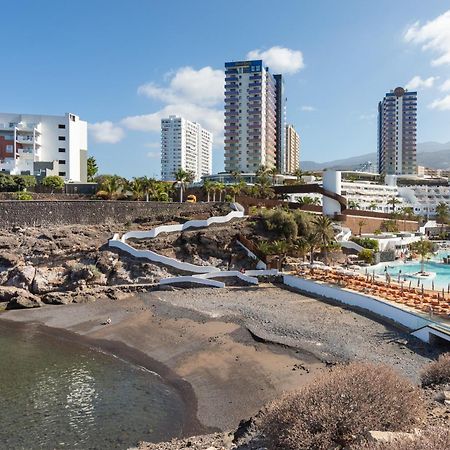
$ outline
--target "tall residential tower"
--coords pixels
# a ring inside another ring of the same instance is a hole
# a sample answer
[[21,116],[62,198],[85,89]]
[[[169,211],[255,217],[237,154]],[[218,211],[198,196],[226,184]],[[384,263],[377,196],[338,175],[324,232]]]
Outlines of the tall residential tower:
[[276,103],[276,79],[263,64],[262,60],[230,62],[225,63],[225,147],[225,171],[230,172],[255,173],[260,166],[275,167],[277,162],[277,126]]
[[417,92],[410,92],[400,87],[398,87],[385,96],[378,106],[378,169],[380,174],[395,175],[413,175],[417,172],[416,149],[417,115]]
[[170,181],[175,179],[175,172],[181,169],[194,173],[194,181],[200,181],[202,176],[211,174],[212,170],[212,145],[213,137],[212,133],[202,128],[199,124],[177,116],[171,116],[161,120],[161,178],[165,181]]
[[293,174],[296,170],[300,168],[300,136],[296,131],[293,125],[287,125],[286,128],[285,149],[286,147],[286,173]]

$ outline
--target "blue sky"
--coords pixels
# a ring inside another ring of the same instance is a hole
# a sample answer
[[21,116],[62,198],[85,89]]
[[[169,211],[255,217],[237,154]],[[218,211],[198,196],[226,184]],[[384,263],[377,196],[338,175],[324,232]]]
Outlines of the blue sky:
[[450,80],[450,47],[450,2],[433,0],[271,1],[260,0],[196,1],[173,0],[169,2],[128,0],[80,0],[68,2],[22,0],[20,10],[13,1],[2,4],[2,16],[12,18],[3,22],[0,33],[4,48],[1,95],[2,111],[51,114],[76,113],[90,124],[89,153],[97,158],[101,173],[116,173],[126,176],[159,176],[159,118],[169,113],[181,113],[189,119],[198,121],[215,133],[213,171],[223,170],[222,121],[222,74],[224,61],[245,59],[249,52],[266,55],[273,69],[281,68],[285,74],[288,122],[295,125],[302,138],[301,159],[323,161],[372,152],[376,147],[376,106],[381,97],[392,88],[409,83],[419,91],[418,141],[450,142]]

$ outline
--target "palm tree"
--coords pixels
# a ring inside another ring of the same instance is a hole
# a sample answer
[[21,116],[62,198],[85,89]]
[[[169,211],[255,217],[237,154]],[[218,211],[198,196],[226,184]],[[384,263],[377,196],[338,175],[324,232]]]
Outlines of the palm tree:
[[210,198],[211,192],[215,191],[214,190],[214,182],[210,180],[205,180],[203,183],[203,187],[207,194],[207,202],[210,202]]
[[443,202],[440,202],[436,207],[436,215],[438,219],[441,223],[442,229],[441,231],[443,231],[444,225],[448,222],[449,216],[449,208],[447,204]]
[[321,215],[317,217],[313,220],[314,232],[317,236],[319,244],[323,253],[324,253],[325,261],[327,261],[327,253],[326,251],[328,246],[335,241],[335,235],[333,226],[333,222],[326,216]]
[[374,202],[373,202],[368,206],[368,210],[374,211],[375,210],[378,208],[378,204]]
[[116,198],[123,188],[124,184],[124,180],[120,177],[116,175],[112,175],[114,176],[110,176],[103,181],[102,186],[102,190],[106,192],[108,195],[108,199],[112,199]]
[[320,206],[320,199],[316,197],[305,196],[303,197],[299,197],[296,201],[302,205],[309,205]]
[[392,212],[394,213],[397,205],[401,203],[395,196],[394,196],[390,198],[388,202],[392,207]]
[[133,194],[133,198],[137,200],[142,200],[144,195],[145,189],[145,183],[143,179],[142,178],[138,178],[134,177],[130,184],[130,187]]
[[271,198],[275,195],[273,190],[271,184],[269,177],[266,175],[261,175],[256,178],[256,183],[253,190],[256,197],[263,198]]
[[303,171],[299,168],[295,170],[293,174],[297,179],[297,181],[299,184],[303,184],[302,177],[305,176],[310,175],[310,172],[304,171]]
[[315,249],[320,245],[318,233],[312,232],[305,236],[305,240],[307,248],[310,254],[310,264],[313,264],[314,260],[314,255]]
[[359,209],[360,207],[360,206],[357,202],[353,200],[349,200],[348,203],[348,208],[351,209]]
[[185,169],[180,168],[174,173],[175,179],[179,185],[180,187],[180,203],[184,202],[183,201],[183,193],[187,183],[188,183],[192,182],[195,177],[195,175],[191,172],[183,170]]
[[240,183],[228,186],[228,190],[229,190],[233,198],[233,202],[236,202],[236,196],[239,195],[245,185],[246,184],[241,181]]
[[412,251],[418,254],[421,258],[421,274],[425,273],[424,267],[425,261],[425,260],[431,252],[432,253],[434,247],[432,242],[431,241],[420,239],[422,240],[412,243],[410,246],[411,251]]
[[308,252],[308,243],[305,237],[303,236],[301,237],[296,239],[293,243],[293,249],[299,257],[301,257],[304,262],[306,255]]
[[278,175],[278,171],[276,167],[273,167],[267,171],[267,174],[271,175],[272,179],[272,185],[275,185],[276,183],[276,176]]
[[240,181],[241,177],[241,172],[239,171],[233,171],[232,170],[231,175],[233,178],[235,182],[235,183]]
[[358,223],[359,229],[359,236],[363,235],[362,234],[362,228],[368,223],[364,220],[360,220]]
[[225,184],[221,182],[217,182],[219,183],[216,183],[216,189],[218,190],[219,194],[219,202],[222,202],[222,195],[225,189]]

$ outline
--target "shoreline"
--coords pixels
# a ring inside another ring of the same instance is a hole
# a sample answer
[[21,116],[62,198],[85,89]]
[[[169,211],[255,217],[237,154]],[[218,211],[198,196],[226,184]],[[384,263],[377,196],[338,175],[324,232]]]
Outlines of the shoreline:
[[4,318],[0,313],[0,325],[5,328],[28,330],[33,327],[40,333],[51,338],[70,342],[119,359],[125,363],[145,370],[159,377],[168,386],[175,390],[182,400],[184,405],[183,418],[184,418],[182,436],[186,436],[197,434],[211,433],[217,430],[203,426],[197,419],[197,399],[191,385],[180,377],[172,370],[168,367],[137,349],[129,346],[122,342],[118,341],[94,338],[67,330],[63,328],[59,328],[51,327],[34,321],[20,322]]

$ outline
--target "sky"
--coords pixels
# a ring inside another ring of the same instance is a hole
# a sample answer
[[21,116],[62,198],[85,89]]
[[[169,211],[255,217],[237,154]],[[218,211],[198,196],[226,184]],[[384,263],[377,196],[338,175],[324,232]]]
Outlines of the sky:
[[160,118],[176,113],[200,124],[214,133],[213,172],[223,171],[223,73],[225,61],[263,58],[272,73],[284,73],[287,102],[287,121],[295,126],[301,137],[301,160],[325,161],[368,153],[376,150],[376,108],[385,93],[398,86],[405,86],[418,91],[418,142],[450,142],[450,1],[436,0],[285,0],[276,2],[263,0],[191,0],[173,0],[169,2],[146,0],[79,0],[68,2],[52,0],[21,0],[19,11],[15,2],[3,2],[1,16],[12,19],[1,22],[0,35],[4,49],[1,80],[1,111],[8,112],[60,115],[70,111],[89,123],[89,154],[96,158],[100,173],[114,173],[128,177],[148,175],[158,177],[160,173]]

